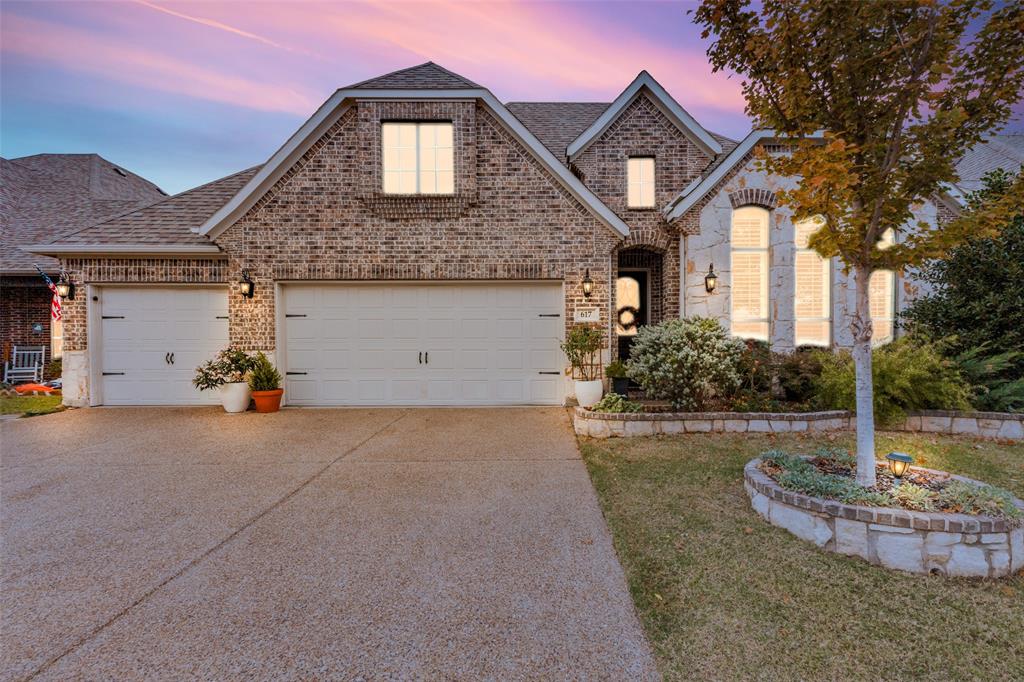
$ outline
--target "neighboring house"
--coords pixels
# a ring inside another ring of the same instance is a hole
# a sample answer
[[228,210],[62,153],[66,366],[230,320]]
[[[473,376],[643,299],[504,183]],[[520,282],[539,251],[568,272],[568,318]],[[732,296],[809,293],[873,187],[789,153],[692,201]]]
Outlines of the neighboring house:
[[980,190],[983,186],[982,178],[996,168],[1016,173],[1024,166],[1024,133],[1005,133],[987,136],[984,143],[976,146],[957,163],[956,168],[959,180],[949,193],[961,203],[971,193]]
[[[783,182],[754,168],[755,148],[784,154],[784,143],[759,130],[738,143],[704,129],[645,71],[612,103],[501,103],[488,90],[430,62],[338,90],[265,164],[64,236],[34,251],[59,258],[83,293],[67,304],[65,331],[65,401],[71,404],[177,404],[217,400],[194,391],[189,383],[196,365],[226,344],[269,353],[285,376],[286,402],[295,405],[415,404],[561,404],[571,389],[558,343],[570,325],[594,321],[606,329],[610,354],[626,353],[636,326],[681,316],[712,315],[738,336],[767,340],[780,351],[802,344],[848,346],[853,290],[841,267],[804,248],[811,225],[794,225],[774,194]],[[892,337],[894,315],[907,297],[894,273],[878,273],[871,290],[879,337]],[[942,201],[917,211],[927,221],[956,208]],[[705,291],[705,276],[712,264],[720,279],[714,293]]]
[[58,259],[28,252],[22,247],[50,240],[70,230],[92,224],[105,217],[126,212],[163,197],[163,193],[157,186],[95,154],[40,154],[9,160],[0,157],[0,339],[3,362],[8,361],[13,346],[46,346],[46,361],[62,355],[62,322],[51,318],[50,307],[52,295],[36,269],[37,265],[56,282],[61,271]]

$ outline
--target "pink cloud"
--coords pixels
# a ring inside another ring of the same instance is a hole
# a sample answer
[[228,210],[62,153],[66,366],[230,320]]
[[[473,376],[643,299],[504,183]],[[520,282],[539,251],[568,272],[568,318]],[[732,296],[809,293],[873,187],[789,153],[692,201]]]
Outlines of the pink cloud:
[[72,70],[96,75],[125,84],[261,110],[308,114],[316,107],[314,99],[287,84],[279,85],[221,72],[206,65],[191,62],[185,58],[163,54],[154,49],[129,46],[87,30],[15,15],[7,15],[5,19],[3,51],[24,56]]

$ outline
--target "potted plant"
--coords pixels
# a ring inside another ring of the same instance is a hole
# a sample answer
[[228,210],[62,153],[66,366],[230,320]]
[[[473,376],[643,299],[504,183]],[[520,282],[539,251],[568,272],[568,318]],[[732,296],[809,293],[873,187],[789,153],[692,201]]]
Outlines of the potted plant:
[[280,373],[269,360],[263,352],[259,352],[253,361],[252,367],[248,374],[248,380],[257,412],[264,413],[275,412],[279,410],[282,396],[284,391],[280,386],[282,378]]
[[565,341],[561,343],[561,348],[566,355],[571,367],[574,380],[574,391],[579,406],[590,407],[601,399],[603,392],[603,381],[598,377],[599,366],[596,360],[602,344],[602,332],[597,328],[584,325],[578,325],[570,329]]
[[621,360],[616,359],[607,366],[605,370],[605,375],[611,380],[613,393],[623,396],[628,395],[629,380],[627,376],[625,364]]
[[201,391],[217,389],[224,410],[229,413],[244,412],[248,407],[250,400],[250,392],[245,374],[251,369],[252,359],[243,351],[230,347],[219,352],[216,358],[208,361],[196,369],[193,385]]

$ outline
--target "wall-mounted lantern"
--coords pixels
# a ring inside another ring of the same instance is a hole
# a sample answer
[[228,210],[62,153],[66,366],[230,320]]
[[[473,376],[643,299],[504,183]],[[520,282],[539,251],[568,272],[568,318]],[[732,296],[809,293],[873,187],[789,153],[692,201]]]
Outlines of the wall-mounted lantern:
[[709,268],[708,272],[705,276],[705,287],[708,294],[713,294],[717,286],[718,276],[713,269],[713,264],[709,264]]
[[55,286],[58,296],[63,300],[74,300],[75,287],[74,284],[70,279],[66,272],[62,272],[58,281]]
[[251,278],[247,269],[242,269],[242,278],[239,284],[240,288],[240,292],[243,297],[252,299],[254,295],[255,283]]
[[593,287],[594,283],[590,275],[588,268],[582,281],[582,288],[584,297],[588,300],[591,296],[593,291]]

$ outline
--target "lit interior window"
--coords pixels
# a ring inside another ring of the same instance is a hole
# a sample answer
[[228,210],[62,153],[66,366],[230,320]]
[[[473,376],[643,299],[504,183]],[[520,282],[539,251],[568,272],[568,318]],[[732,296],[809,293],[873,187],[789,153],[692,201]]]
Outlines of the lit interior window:
[[730,289],[732,334],[737,337],[764,340],[768,340],[769,327],[768,314],[768,211],[760,207],[747,206],[733,211],[731,250],[731,284]]
[[823,226],[823,221],[819,218],[795,222],[795,271],[794,275],[795,335],[796,345],[809,345],[828,346],[830,342],[830,277],[831,273],[830,260],[822,257],[815,251],[808,247],[810,237]]
[[383,192],[393,194],[450,194],[454,193],[453,128],[452,123],[383,123],[382,128]]
[[628,204],[630,208],[649,208],[655,206],[655,161],[653,157],[630,157],[627,164]]
[[63,339],[63,321],[58,319],[51,318],[50,323],[50,355],[52,359],[58,359],[62,357]]
[[[877,346],[893,341],[894,336],[895,304],[895,273],[888,270],[877,270],[870,276],[869,287],[870,313],[873,325],[872,345]],[[878,249],[885,250],[895,244],[895,235],[892,229],[888,229],[883,235],[878,244]]]

